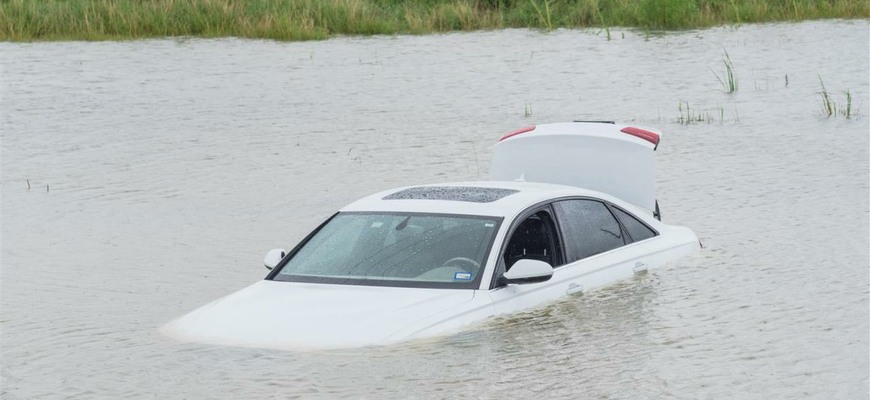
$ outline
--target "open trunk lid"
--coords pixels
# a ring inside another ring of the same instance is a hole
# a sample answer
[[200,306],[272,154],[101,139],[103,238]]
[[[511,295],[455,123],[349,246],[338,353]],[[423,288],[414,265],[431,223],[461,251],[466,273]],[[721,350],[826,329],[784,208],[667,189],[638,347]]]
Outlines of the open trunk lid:
[[660,140],[661,134],[658,130],[621,125],[610,122],[571,122],[538,125],[517,130],[502,137],[495,147],[491,170],[491,178],[495,180],[540,182],[575,186],[610,194],[657,214],[654,181],[654,152]]

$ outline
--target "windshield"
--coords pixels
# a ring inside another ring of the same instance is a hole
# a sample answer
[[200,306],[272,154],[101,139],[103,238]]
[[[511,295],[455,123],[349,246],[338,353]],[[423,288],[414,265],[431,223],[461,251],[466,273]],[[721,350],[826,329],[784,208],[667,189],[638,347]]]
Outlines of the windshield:
[[477,288],[495,234],[502,218],[492,217],[405,213],[338,213],[296,249],[272,279],[285,281],[394,286],[450,288]]

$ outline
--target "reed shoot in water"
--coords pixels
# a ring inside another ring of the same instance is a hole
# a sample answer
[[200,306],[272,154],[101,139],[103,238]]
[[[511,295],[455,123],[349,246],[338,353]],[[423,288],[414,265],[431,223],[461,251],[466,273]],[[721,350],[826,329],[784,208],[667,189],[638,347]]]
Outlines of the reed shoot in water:
[[678,104],[679,117],[677,118],[677,122],[682,125],[687,125],[708,122],[706,123],[712,122],[713,119],[709,112],[700,112],[691,108],[688,102],[679,101]]
[[717,79],[723,87],[727,93],[735,93],[738,89],[738,83],[736,74],[734,68],[733,64],[727,51],[724,51],[723,64],[724,62],[725,70],[721,78],[716,72],[713,72]]
[[831,96],[823,82],[821,76],[818,76],[821,88],[820,94],[822,108],[824,115],[829,118],[841,115],[847,118],[851,118],[853,114],[852,107],[852,95],[850,90],[843,91],[845,99],[845,106],[840,106]]
[[844,94],[846,98],[846,107],[844,111],[843,109],[843,114],[846,118],[850,118],[852,114],[852,96],[850,90],[847,89],[844,93]]

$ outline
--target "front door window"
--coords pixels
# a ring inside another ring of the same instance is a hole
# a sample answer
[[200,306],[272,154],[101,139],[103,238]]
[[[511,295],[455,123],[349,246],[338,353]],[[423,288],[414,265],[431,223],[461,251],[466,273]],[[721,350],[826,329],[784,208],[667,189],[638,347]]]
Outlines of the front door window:
[[514,231],[503,254],[505,271],[509,270],[516,261],[523,259],[531,259],[545,262],[553,266],[559,265],[561,260],[561,251],[558,245],[558,239],[556,235],[555,225],[549,212],[541,210],[523,220]]

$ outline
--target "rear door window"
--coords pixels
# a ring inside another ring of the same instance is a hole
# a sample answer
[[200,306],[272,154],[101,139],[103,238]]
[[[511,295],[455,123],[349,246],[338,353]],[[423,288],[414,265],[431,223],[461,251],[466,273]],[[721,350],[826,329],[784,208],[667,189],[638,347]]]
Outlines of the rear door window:
[[604,203],[592,200],[579,199],[559,201],[554,204],[562,235],[568,263],[610,250],[624,245],[626,241],[619,223]]
[[616,207],[612,207],[619,220],[627,231],[633,242],[635,242],[647,239],[657,235],[655,231],[650,228],[645,224],[633,216],[622,210]]

